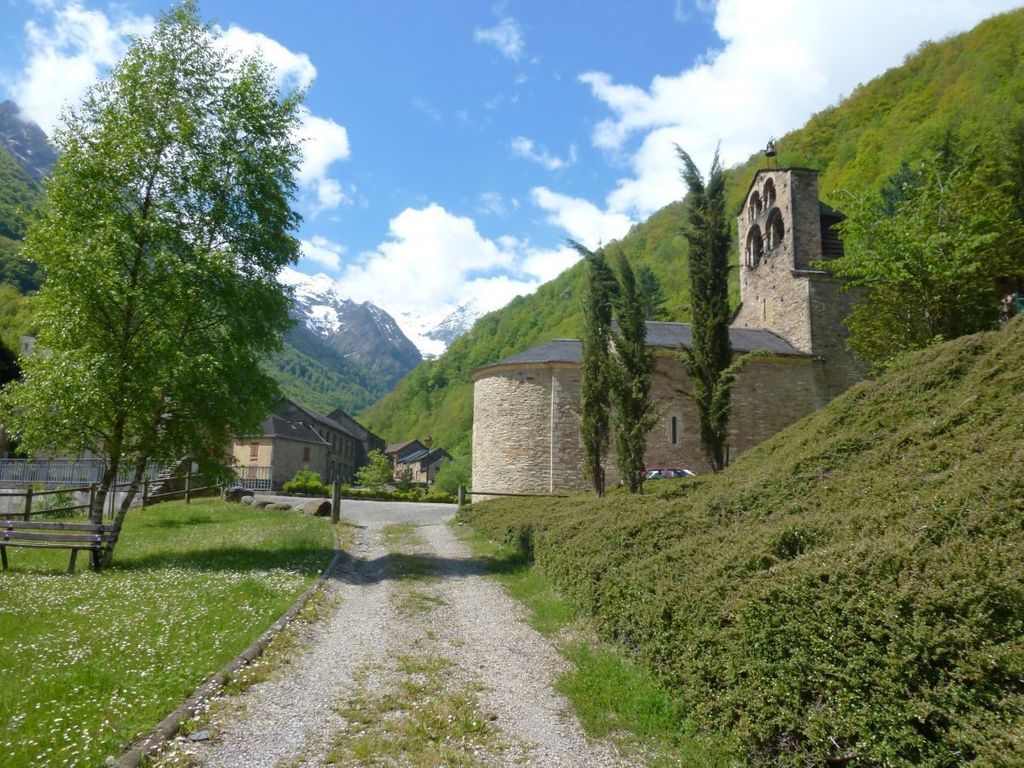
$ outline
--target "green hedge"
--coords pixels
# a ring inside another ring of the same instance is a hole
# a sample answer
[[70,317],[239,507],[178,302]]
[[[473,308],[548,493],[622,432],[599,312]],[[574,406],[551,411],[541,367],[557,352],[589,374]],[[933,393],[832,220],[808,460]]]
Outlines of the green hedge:
[[462,518],[494,538],[520,546],[575,604],[594,616],[600,633],[627,646],[679,695],[691,717],[705,729],[739,736],[753,765],[1019,765],[1024,749],[1024,325],[1019,319],[1002,331],[965,338],[915,354],[877,381],[860,385],[824,409],[748,453],[720,476],[648,484],[644,497],[494,500],[472,506]]

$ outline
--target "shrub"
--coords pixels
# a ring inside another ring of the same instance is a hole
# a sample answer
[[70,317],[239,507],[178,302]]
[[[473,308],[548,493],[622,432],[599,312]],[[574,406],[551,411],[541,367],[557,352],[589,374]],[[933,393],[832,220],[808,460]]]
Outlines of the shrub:
[[413,475],[412,468],[407,466],[402,469],[397,478],[396,486],[398,491],[407,492],[413,489],[413,484],[412,479]]
[[537,565],[579,609],[591,613],[601,634],[621,642],[678,694],[690,718],[705,730],[727,732],[743,741],[751,765],[914,765],[933,766],[1018,764],[1024,719],[1020,681],[1024,672],[1024,482],[1019,467],[1024,454],[1024,385],[1024,321],[1022,317],[1000,332],[968,337],[911,355],[878,380],[865,383],[744,455],[722,474],[686,481],[664,496],[550,499],[502,499],[474,504],[461,517],[496,541],[511,544]]
[[307,466],[297,472],[291,481],[284,483],[282,488],[285,493],[318,496],[329,496],[330,492],[328,486],[323,483],[319,474]]
[[459,485],[469,488],[471,480],[471,458],[467,456],[459,456],[443,464],[438,470],[432,487],[433,491],[447,494],[453,497],[457,494]]
[[75,504],[74,493],[64,488],[59,488],[56,493],[41,496],[36,503],[38,511],[43,512],[45,517],[52,519],[69,518],[79,515],[83,511],[67,508]]
[[358,485],[379,488],[392,480],[392,466],[389,458],[380,451],[375,449],[368,454],[368,463],[357,470],[355,480]]

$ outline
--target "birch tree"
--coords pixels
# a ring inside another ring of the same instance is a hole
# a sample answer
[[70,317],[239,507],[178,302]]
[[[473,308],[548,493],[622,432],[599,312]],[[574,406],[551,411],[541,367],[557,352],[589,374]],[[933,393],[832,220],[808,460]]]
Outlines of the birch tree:
[[122,520],[150,464],[188,457],[210,467],[222,461],[230,435],[254,430],[274,400],[276,386],[259,368],[258,361],[277,346],[288,323],[288,299],[276,279],[281,267],[296,260],[298,215],[291,209],[299,151],[293,137],[301,94],[279,95],[273,72],[258,57],[237,58],[223,52],[210,28],[200,21],[195,2],[185,2],[162,16],[151,35],[137,40],[107,79],[93,86],[79,106],[67,111],[55,139],[60,157],[48,185],[46,203],[27,233],[24,254],[46,268],[46,279],[37,299],[38,346],[46,350],[25,360],[24,379],[3,391],[5,416],[28,451],[92,452],[107,462],[91,517],[97,521],[122,469],[131,468],[132,481],[117,515]]

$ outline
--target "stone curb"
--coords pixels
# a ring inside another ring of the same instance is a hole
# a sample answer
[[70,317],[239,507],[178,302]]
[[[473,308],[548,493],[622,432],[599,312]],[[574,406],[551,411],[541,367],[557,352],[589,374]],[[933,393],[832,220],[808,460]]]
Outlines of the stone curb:
[[343,554],[336,530],[334,557],[313,583],[302,593],[285,613],[249,646],[223,668],[206,679],[193,694],[161,721],[149,735],[139,740],[118,758],[109,764],[118,768],[137,768],[143,759],[157,750],[163,743],[176,735],[182,723],[192,717],[204,702],[213,697],[234,674],[260,656],[275,636],[292,621],[315,593],[320,589],[338,564]]

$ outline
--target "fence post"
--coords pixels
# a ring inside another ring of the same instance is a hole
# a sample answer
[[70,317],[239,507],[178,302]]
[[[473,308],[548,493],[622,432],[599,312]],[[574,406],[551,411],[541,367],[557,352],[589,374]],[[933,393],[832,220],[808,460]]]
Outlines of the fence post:
[[464,506],[466,501],[466,489],[464,485],[459,485],[457,495],[457,503],[460,508]]
[[24,518],[25,522],[30,520],[33,494],[33,489],[31,485],[29,485],[26,490],[25,499]]
[[185,500],[186,504],[189,504],[191,500],[191,484],[192,476],[191,469],[189,469],[186,474],[185,481]]
[[142,507],[144,508],[148,505],[149,485],[149,479],[145,477],[143,481],[142,500]]
[[97,491],[97,485],[95,482],[90,484],[89,489],[89,516],[91,522],[93,517]]
[[333,488],[331,514],[331,518],[333,525],[340,522],[341,485],[340,479],[336,479],[333,484]]

